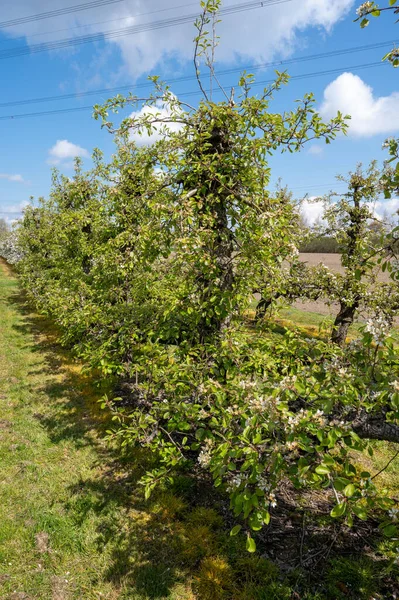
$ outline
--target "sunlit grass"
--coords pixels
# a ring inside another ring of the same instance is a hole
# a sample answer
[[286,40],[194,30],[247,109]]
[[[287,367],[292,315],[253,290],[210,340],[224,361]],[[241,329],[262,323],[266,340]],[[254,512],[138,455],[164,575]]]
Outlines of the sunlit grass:
[[[123,453],[104,442],[104,430],[108,428],[107,415],[99,410],[97,401],[102,392],[89,378],[82,376],[80,368],[58,344],[57,333],[49,322],[33,313],[19,293],[16,279],[0,265],[0,598],[6,600],[219,600],[290,600],[299,596],[304,600],[335,600],[342,589],[351,589],[344,597],[369,600],[371,592],[380,600],[378,587],[383,575],[377,563],[364,559],[358,568],[358,558],[331,563],[322,594],[316,591],[320,582],[312,573],[286,572],[259,554],[249,555],[245,550],[245,536],[230,537],[231,517],[225,501],[189,474],[183,472],[171,488],[161,490],[146,503],[138,481],[153,458],[141,452]],[[378,471],[391,454],[392,446],[376,443],[376,453],[367,466]],[[398,495],[397,460],[380,477],[381,485],[386,485]],[[303,316],[305,327],[319,327],[318,319]],[[287,316],[302,326],[298,313],[290,312]],[[268,550],[267,534],[259,547]]]

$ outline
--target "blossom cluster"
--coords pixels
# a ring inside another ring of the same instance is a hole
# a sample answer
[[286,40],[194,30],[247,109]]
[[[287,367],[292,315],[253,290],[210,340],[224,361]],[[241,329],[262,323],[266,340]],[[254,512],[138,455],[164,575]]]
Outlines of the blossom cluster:
[[388,334],[390,330],[390,324],[385,317],[381,315],[377,315],[374,319],[368,319],[366,326],[365,331],[371,334],[374,340],[377,344],[381,344],[384,340]]
[[266,397],[259,396],[261,397],[250,399],[249,404],[249,405],[253,410],[261,412],[268,410],[280,399],[278,398],[268,397],[264,398]]
[[235,474],[231,476],[231,477],[226,488],[228,492],[233,492],[237,490],[246,479],[246,477],[242,474]]
[[197,460],[201,467],[205,468],[209,466],[212,456],[212,452],[211,454],[213,444],[212,440],[207,439],[204,446],[200,452]]
[[0,242],[0,256],[6,260],[9,264],[16,265],[22,258],[22,254],[20,249],[18,243],[16,232],[13,232],[7,235],[6,239]]
[[356,12],[359,17],[360,17],[364,16],[368,14],[372,11],[377,9],[378,7],[374,2],[370,1],[366,1],[357,8]]
[[306,420],[314,422],[322,426],[326,425],[326,419],[325,419],[323,411],[317,410],[314,414],[308,410],[301,409],[295,416],[290,416],[288,419],[288,425],[292,430],[296,428],[302,421]]
[[390,137],[391,138],[387,138],[382,145],[382,149],[389,149],[391,145],[394,140],[394,138]]

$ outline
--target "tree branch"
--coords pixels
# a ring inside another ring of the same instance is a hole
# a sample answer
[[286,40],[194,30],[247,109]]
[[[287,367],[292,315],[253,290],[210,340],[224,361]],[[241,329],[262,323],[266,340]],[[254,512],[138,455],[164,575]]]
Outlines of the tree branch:
[[377,415],[373,414],[369,414],[363,409],[354,419],[352,423],[352,429],[362,439],[370,439],[399,443],[399,425],[392,423],[386,421],[383,414]]

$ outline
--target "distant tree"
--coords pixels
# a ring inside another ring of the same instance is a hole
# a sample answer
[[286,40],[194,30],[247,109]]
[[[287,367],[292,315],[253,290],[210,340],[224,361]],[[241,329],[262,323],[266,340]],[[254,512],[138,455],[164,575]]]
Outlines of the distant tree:
[[[347,184],[347,192],[339,195],[339,200],[332,203],[325,213],[326,231],[335,237],[341,252],[341,261],[345,273],[336,275],[336,298],[341,306],[335,319],[332,334],[332,340],[340,345],[344,343],[350,326],[353,322],[356,314],[361,308],[370,310],[373,314],[384,313],[384,318],[391,319],[391,312],[399,308],[399,301],[396,286],[386,298],[386,291],[377,282],[375,269],[377,258],[385,254],[388,243],[383,223],[373,215],[372,205],[381,194],[382,186],[381,181],[382,175],[373,161],[365,172],[360,166],[346,177],[339,176],[339,179]],[[330,198],[336,195],[331,193]]]
[[330,241],[341,256],[343,273],[332,273],[323,265],[312,267],[299,263],[297,259],[292,259],[288,268],[282,269],[284,283],[275,288],[271,287],[265,288],[258,304],[256,315],[258,319],[264,316],[268,307],[279,298],[291,302],[297,299],[314,300],[322,298],[329,302],[338,302],[339,311],[335,319],[331,336],[332,341],[341,346],[345,343],[348,331],[359,311],[364,311],[390,324],[393,315],[399,308],[399,295],[397,285],[380,284],[377,279],[377,262],[384,259],[389,251],[394,249],[394,240],[387,231],[385,224],[373,214],[372,205],[380,196],[383,189],[382,181],[385,171],[381,173],[373,162],[365,172],[360,166],[346,177],[341,176],[337,178],[347,184],[347,192],[343,194],[330,193],[324,200],[326,207],[319,225],[315,226],[315,235],[314,242]]
[[4,218],[0,218],[0,241],[4,239],[7,235],[9,232],[9,227],[7,223]]
[[339,248],[337,242],[334,237],[317,234],[312,235],[299,246],[299,251],[302,253],[339,253]]

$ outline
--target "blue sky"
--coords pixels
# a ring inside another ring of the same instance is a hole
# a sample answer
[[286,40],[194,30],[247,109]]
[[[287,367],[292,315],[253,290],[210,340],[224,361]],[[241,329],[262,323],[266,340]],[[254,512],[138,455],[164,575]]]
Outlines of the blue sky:
[[[158,74],[166,80],[193,75],[192,56],[193,26],[188,23],[151,30],[154,22],[194,14],[198,3],[188,0],[99,0],[100,6],[86,10],[66,12],[65,8],[87,3],[88,0],[54,0],[50,6],[46,0],[5,0],[2,10],[0,28],[0,67],[1,71],[0,116],[0,216],[12,221],[29,198],[48,194],[51,182],[51,169],[53,165],[70,175],[73,154],[79,153],[90,167],[90,153],[97,145],[108,154],[112,152],[112,138],[92,119],[90,109],[10,119],[11,115],[80,108],[102,101],[108,97],[107,93],[37,103],[15,104],[21,101],[128,85],[143,84],[149,74]],[[385,155],[381,148],[384,139],[399,130],[399,70],[380,63],[381,56],[393,47],[390,41],[399,40],[399,28],[390,14],[374,20],[364,31],[354,21],[357,4],[350,0],[290,0],[269,5],[266,0],[263,7],[248,9],[224,17],[219,30],[221,42],[217,52],[217,69],[221,71],[246,66],[288,60],[293,62],[277,67],[286,70],[295,78],[276,97],[271,109],[278,111],[290,109],[295,99],[313,91],[322,114],[327,117],[340,109],[353,115],[348,137],[341,137],[329,146],[319,142],[312,143],[299,154],[276,156],[271,159],[273,182],[280,178],[297,197],[322,195],[335,186],[335,175],[353,169],[358,161],[365,163],[374,158],[382,161]],[[37,45],[95,33],[106,34],[148,24],[145,31],[67,48],[37,52]],[[180,97],[197,91],[193,78],[172,84],[172,90]],[[42,13],[60,8],[61,15],[10,25],[10,20]],[[382,42],[388,42],[385,46],[306,60],[305,57],[364,46],[371,46]],[[260,67],[253,71],[260,82],[273,77],[273,68]],[[238,73],[221,75],[221,82],[227,87],[235,84]],[[246,0],[225,0],[224,7],[243,5]],[[194,105],[199,99],[198,94],[186,98]],[[399,205],[392,201],[386,207],[389,211]],[[25,53],[20,56],[8,56],[19,52]]]

